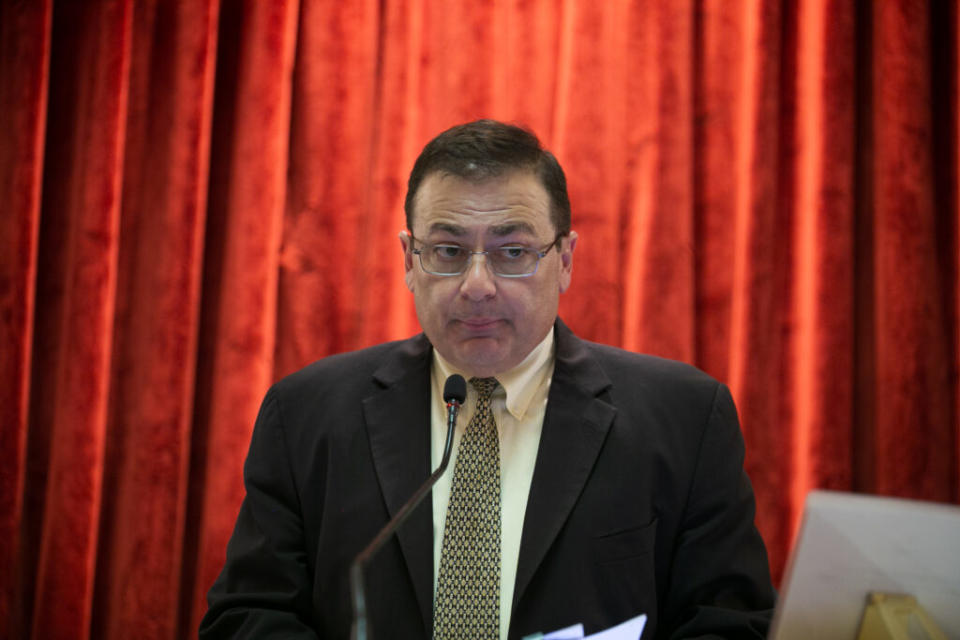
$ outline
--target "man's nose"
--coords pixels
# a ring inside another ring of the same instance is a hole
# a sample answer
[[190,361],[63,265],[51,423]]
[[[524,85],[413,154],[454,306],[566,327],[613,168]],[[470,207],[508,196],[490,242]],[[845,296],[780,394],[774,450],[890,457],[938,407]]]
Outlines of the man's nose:
[[496,284],[494,280],[494,276],[490,270],[486,254],[473,254],[463,277],[463,281],[461,285],[461,293],[470,299],[479,300],[493,296],[496,292]]

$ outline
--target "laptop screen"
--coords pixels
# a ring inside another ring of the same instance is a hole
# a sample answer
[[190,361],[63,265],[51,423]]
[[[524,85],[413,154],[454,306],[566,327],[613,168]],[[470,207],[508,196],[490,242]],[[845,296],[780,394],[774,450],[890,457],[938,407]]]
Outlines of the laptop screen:
[[878,592],[912,595],[940,630],[949,638],[960,639],[960,506],[826,491],[813,491],[808,495],[800,531],[789,560],[769,639],[775,640],[855,640],[869,593]]

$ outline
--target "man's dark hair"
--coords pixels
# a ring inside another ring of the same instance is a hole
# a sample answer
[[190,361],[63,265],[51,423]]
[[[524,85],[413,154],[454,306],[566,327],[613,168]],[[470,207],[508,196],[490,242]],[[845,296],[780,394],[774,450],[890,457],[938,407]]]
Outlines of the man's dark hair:
[[439,172],[476,182],[501,176],[516,170],[529,170],[540,180],[551,200],[551,220],[560,235],[569,235],[571,223],[571,211],[564,172],[553,154],[542,147],[539,140],[532,132],[517,126],[486,119],[455,126],[439,134],[424,147],[411,170],[404,206],[407,227],[412,230],[414,205],[417,192],[424,179],[430,174]]

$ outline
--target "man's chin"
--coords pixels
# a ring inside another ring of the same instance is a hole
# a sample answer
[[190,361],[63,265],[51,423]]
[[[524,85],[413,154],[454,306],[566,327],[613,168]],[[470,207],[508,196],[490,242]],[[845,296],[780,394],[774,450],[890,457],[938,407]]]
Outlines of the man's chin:
[[460,369],[471,375],[479,377],[486,377],[495,375],[508,368],[505,364],[511,352],[495,339],[488,337],[470,339],[459,344],[454,358],[447,358]]

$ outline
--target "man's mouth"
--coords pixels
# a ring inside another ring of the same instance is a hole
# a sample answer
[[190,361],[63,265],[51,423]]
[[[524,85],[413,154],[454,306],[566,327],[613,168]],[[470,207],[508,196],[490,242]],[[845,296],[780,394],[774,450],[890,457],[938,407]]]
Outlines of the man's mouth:
[[458,321],[468,329],[477,331],[492,328],[499,324],[502,321],[498,318],[490,317],[472,317],[468,318],[460,318]]

